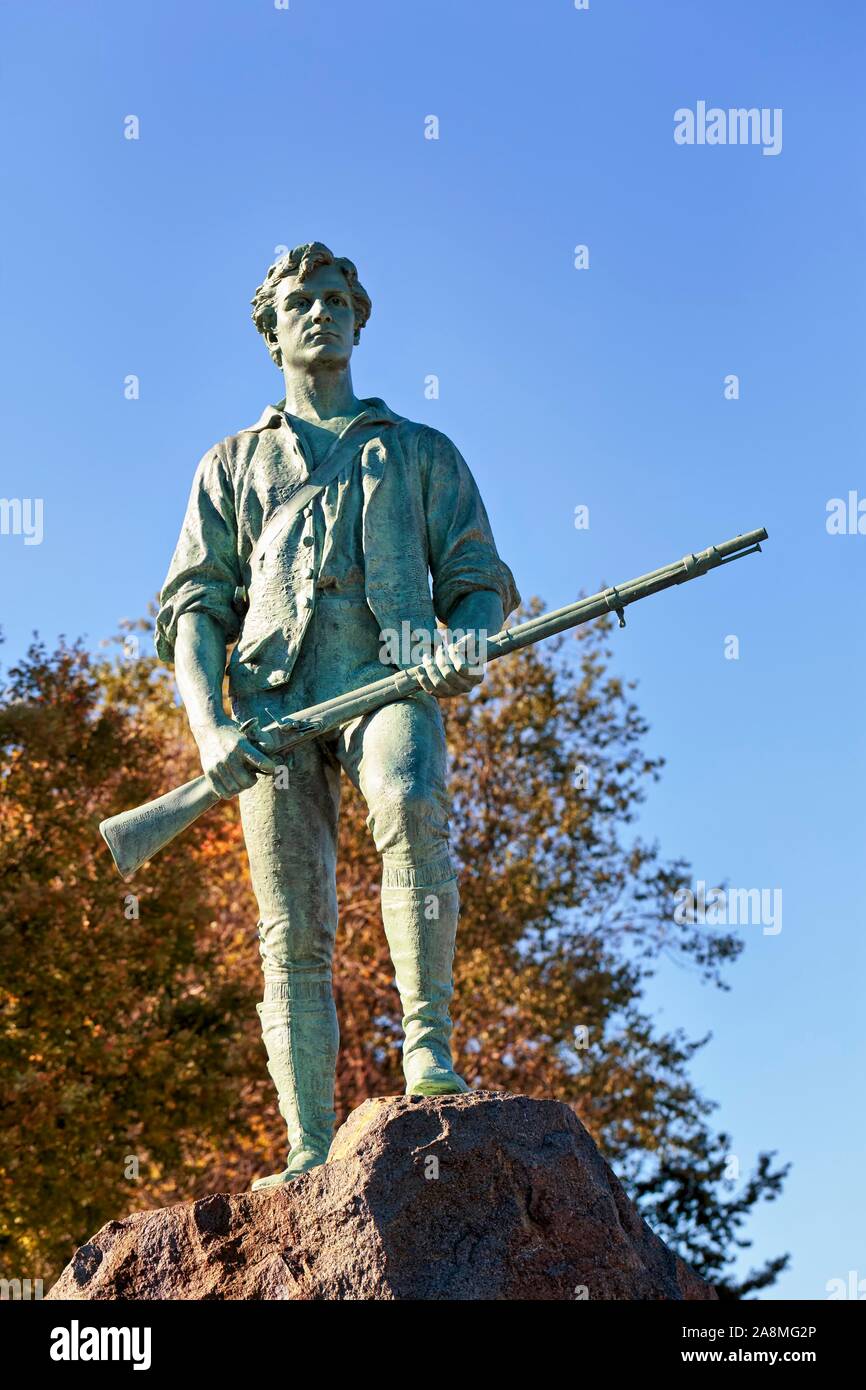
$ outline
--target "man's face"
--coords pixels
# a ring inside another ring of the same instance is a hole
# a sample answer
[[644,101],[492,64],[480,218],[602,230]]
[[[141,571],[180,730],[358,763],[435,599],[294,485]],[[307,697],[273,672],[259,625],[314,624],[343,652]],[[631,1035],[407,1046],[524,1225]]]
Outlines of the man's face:
[[302,282],[290,275],[279,282],[275,297],[276,326],[272,331],[281,350],[283,368],[302,367],[318,364],[339,367],[347,364],[352,352],[355,328],[354,310],[345,277],[335,265],[321,266]]

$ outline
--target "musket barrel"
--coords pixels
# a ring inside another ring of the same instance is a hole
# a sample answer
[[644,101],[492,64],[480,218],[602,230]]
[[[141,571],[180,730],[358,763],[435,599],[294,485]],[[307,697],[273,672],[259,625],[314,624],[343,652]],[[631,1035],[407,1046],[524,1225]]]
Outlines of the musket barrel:
[[[699,576],[722,563],[753,551],[768,534],[763,527],[732,538],[699,552],[560,608],[543,614],[515,627],[503,629],[488,640],[486,657],[489,661],[593,620],[609,612],[619,612],[627,606],[652,594]],[[274,747],[287,748],[334,729],[382,705],[420,693],[413,667],[336,698],[301,710],[291,715],[283,726],[285,738],[278,742],[281,725],[270,725],[265,732]],[[314,726],[309,729],[291,729],[294,724]]]
[[[768,537],[765,528],[742,534],[678,561],[498,633],[487,642],[488,661],[590,621],[609,612],[617,613],[624,625],[623,608],[654,593],[705,574],[709,570],[760,549],[760,542]],[[220,799],[203,775],[139,808],[113,816],[99,826],[121,874],[128,879],[146,861]],[[256,740],[269,754],[283,751],[334,730],[389,703],[422,693],[417,666],[392,673],[344,695],[296,712],[259,730]]]
[[760,548],[760,541],[767,539],[767,529],[760,528],[737,536],[677,561],[556,610],[551,611],[514,628],[507,629],[489,640],[488,647],[489,659],[523,647],[594,619],[608,612],[617,612],[632,603],[680,583],[696,578],[721,564]]

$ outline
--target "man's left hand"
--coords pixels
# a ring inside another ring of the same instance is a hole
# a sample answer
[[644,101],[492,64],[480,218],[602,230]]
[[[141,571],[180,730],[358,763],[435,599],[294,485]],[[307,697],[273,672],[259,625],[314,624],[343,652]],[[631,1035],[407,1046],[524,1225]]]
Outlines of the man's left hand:
[[[415,668],[418,672],[419,683],[426,692],[439,698],[464,694],[484,680],[484,665],[472,664],[456,647],[443,643],[438,648],[435,655],[425,654],[422,663]],[[479,649],[477,642],[474,647],[476,653]],[[469,652],[474,651],[470,641]]]

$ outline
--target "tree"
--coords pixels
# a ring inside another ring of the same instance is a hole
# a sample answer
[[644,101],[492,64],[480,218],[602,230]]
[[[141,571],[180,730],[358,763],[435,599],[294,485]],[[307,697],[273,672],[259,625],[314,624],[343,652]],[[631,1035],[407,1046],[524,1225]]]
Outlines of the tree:
[[213,1139],[232,1117],[244,1134],[239,1083],[253,1062],[234,1045],[233,1022],[249,1005],[244,974],[213,924],[214,892],[202,870],[213,853],[212,830],[205,827],[155,860],[131,891],[115,874],[96,830],[104,813],[140,802],[189,766],[190,755],[167,677],[148,662],[96,663],[79,647],[62,644],[51,654],[37,642],[10,675],[0,705],[0,974],[3,1156],[0,1162],[0,1260],[12,1277],[52,1277],[86,1235],[116,1212],[185,1194],[202,1164],[200,1132]]
[[[0,693],[0,908],[3,979],[0,1037],[6,1153],[0,1176],[5,1221],[0,1256],[13,1276],[53,1272],[97,1225],[122,1211],[246,1185],[255,1173],[270,1170],[286,1139],[265,1069],[254,1005],[261,992],[252,900],[235,802],[210,813],[136,877],[137,918],[129,919],[126,893],[96,832],[102,817],[150,798],[196,772],[196,756],[168,674],[151,658],[130,654],[112,660],[63,644],[52,654],[36,643]],[[674,922],[674,892],[686,883],[686,864],[665,862],[630,829],[648,784],[663,766],[642,751],[647,728],[629,691],[611,672],[605,623],[499,660],[473,695],[444,703],[452,769],[454,849],[461,867],[462,914],[456,965],[455,1042],[459,1069],[476,1085],[557,1096],[573,1106],[659,1233],[727,1296],[736,1297],[772,1282],[788,1257],[771,1261],[738,1287],[727,1274],[754,1203],[777,1195],[784,1176],[764,1153],[740,1194],[724,1174],[729,1140],[708,1127],[713,1105],[694,1091],[687,1065],[703,1041],[659,1031],[641,1004],[645,982],[662,956],[687,964],[717,988],[742,944],[729,933]],[[401,1092],[399,1006],[379,915],[379,869],[359,796],[345,783],[339,878],[341,917],[334,982],[342,1036],[336,1094],[340,1120],[367,1096]]]

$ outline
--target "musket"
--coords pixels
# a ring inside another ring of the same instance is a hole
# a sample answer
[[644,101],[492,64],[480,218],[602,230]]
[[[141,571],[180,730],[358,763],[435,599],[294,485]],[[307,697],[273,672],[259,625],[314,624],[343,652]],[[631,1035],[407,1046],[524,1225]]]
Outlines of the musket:
[[[768,532],[760,527],[645,574],[497,633],[486,642],[487,662],[613,612],[625,628],[624,608],[650,595],[701,576],[715,568],[761,550],[760,542],[767,539]],[[148,860],[221,799],[204,774],[139,807],[108,818],[99,827],[119,871],[126,881]],[[267,755],[286,752],[307,741],[326,735],[387,704],[424,693],[418,674],[424,667],[415,666],[390,673],[381,679],[262,726],[252,719],[241,726],[241,731]],[[474,634],[468,633],[454,648],[465,656]]]

